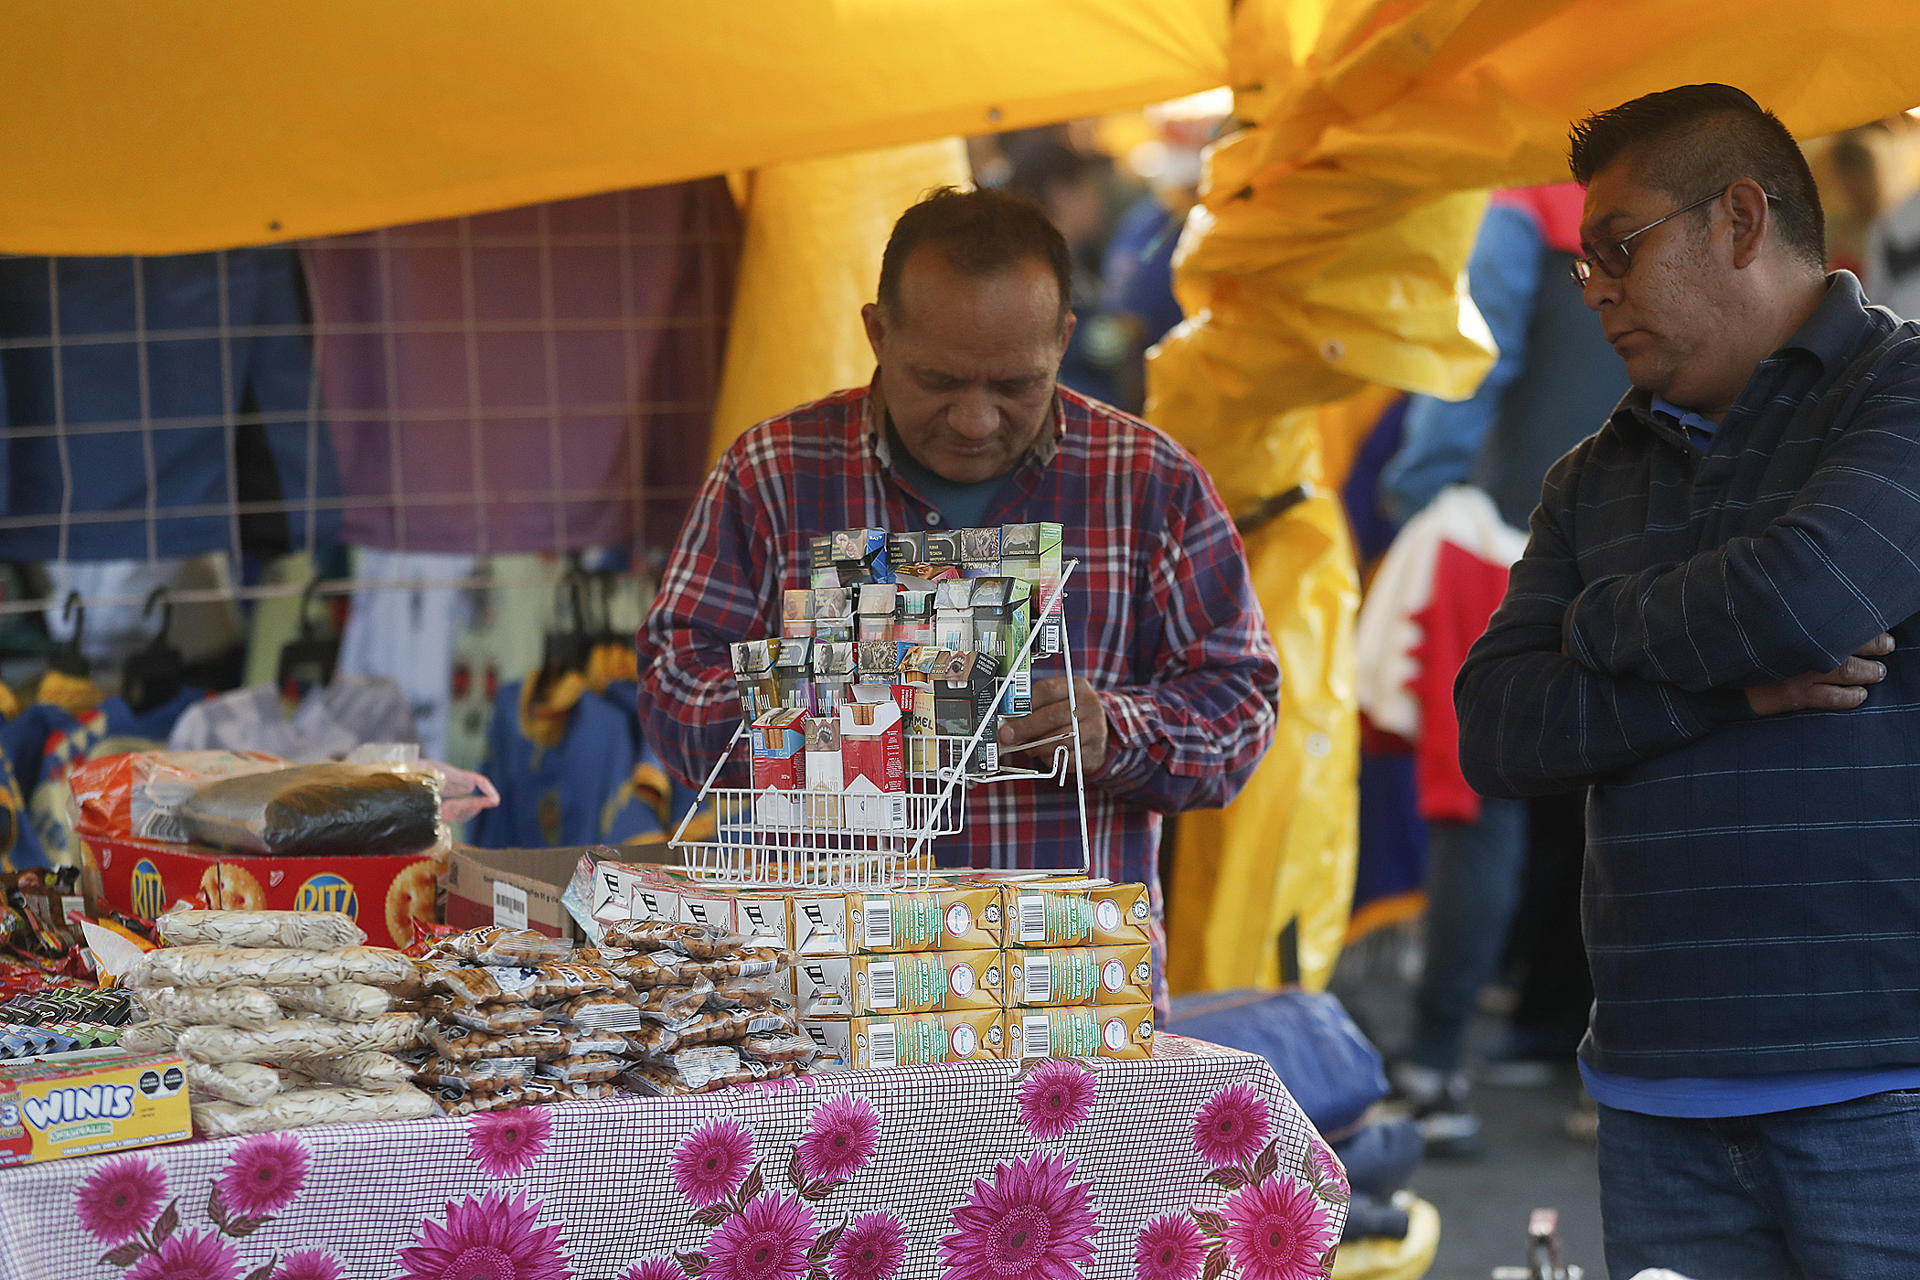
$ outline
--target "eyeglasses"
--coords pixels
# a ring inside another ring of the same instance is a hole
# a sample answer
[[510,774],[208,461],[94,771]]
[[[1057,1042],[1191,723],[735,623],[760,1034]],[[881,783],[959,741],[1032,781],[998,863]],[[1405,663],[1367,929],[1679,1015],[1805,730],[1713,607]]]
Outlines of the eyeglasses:
[[[1588,256],[1576,259],[1570,265],[1570,273],[1575,285],[1584,289],[1597,268],[1607,276],[1616,279],[1624,277],[1632,266],[1628,243],[1667,221],[1719,199],[1732,187],[1729,186],[1671,212],[1618,239],[1593,245]],[[1778,203],[1776,197],[1765,195],[1769,202]]]

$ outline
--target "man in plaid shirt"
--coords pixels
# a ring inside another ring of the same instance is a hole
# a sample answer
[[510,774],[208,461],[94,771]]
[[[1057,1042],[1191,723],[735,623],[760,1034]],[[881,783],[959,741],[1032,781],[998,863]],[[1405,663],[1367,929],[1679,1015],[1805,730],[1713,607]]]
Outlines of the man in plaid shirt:
[[[1054,520],[1063,526],[1063,555],[1079,561],[1064,607],[1073,653],[1094,873],[1150,886],[1157,958],[1164,956],[1157,865],[1162,813],[1224,805],[1238,792],[1271,742],[1280,672],[1235,528],[1207,476],[1183,448],[1148,424],[1055,384],[1072,325],[1068,248],[1038,207],[996,191],[934,192],[899,219],[883,257],[877,300],[862,312],[879,368],[869,386],[840,391],[751,428],[723,454],[696,500],[638,642],[646,727],[663,762],[696,785],[725,749],[740,717],[728,643],[779,634],[782,590],[810,585],[809,538],[839,528],[936,529]],[[1069,788],[1017,781],[977,788],[968,797],[964,832],[935,844],[942,865],[1077,867],[1081,863],[1077,807]],[[1070,727],[1066,676],[1035,676],[1032,714],[1002,723],[1008,755]]]

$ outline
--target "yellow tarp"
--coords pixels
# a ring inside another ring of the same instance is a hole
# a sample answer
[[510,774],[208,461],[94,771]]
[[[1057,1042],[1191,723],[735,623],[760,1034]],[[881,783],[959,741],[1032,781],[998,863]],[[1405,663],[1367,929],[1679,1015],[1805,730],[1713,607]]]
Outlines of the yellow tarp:
[[217,0],[22,0],[7,7],[0,66],[5,103],[0,152],[0,251],[55,254],[179,252],[359,230],[1135,107],[1224,84],[1228,8],[1223,0],[748,0],[681,4],[626,0],[327,0],[263,5]]
[[894,221],[928,189],[946,184],[965,185],[971,180],[963,145],[954,139],[837,157],[769,166],[750,175],[743,205],[746,229],[725,363],[710,442],[710,458],[716,458],[742,432],[759,421],[840,388],[866,383],[875,364],[860,316],[861,305],[874,300],[882,253]]
[[[1820,10],[1774,0],[1675,5],[1633,0],[1244,0],[1235,9],[1229,76],[1243,128],[1213,148],[1202,205],[1190,219],[1176,263],[1176,291],[1191,321],[1171,334],[1151,360],[1149,418],[1178,436],[1209,468],[1233,509],[1242,511],[1294,483],[1277,459],[1302,455],[1301,437],[1320,436],[1334,485],[1372,415],[1301,412],[1374,384],[1458,398],[1470,393],[1491,360],[1459,281],[1488,187],[1563,179],[1567,122],[1651,90],[1710,79],[1739,83],[1805,138],[1920,105],[1920,6],[1904,0]],[[1339,654],[1351,625],[1352,565],[1333,555],[1294,558],[1303,581],[1262,571],[1267,547],[1250,545],[1264,604],[1283,654],[1282,733],[1247,792],[1222,815],[1182,820],[1170,924],[1175,990],[1271,981],[1278,933],[1299,919],[1304,979],[1323,983],[1342,928],[1354,854],[1326,842],[1352,838],[1352,781],[1307,754],[1303,725],[1353,721],[1357,713]]]

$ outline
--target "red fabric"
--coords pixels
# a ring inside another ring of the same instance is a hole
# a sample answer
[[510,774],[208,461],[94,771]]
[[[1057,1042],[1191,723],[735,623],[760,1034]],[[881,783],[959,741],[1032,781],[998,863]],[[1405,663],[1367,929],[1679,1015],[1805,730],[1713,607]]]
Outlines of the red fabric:
[[1584,189],[1570,181],[1542,186],[1498,190],[1491,195],[1489,203],[1522,209],[1531,215],[1539,226],[1543,239],[1548,246],[1558,251],[1579,254],[1579,224],[1584,202]]
[[1416,750],[1420,813],[1429,821],[1473,822],[1479,817],[1480,799],[1466,783],[1458,759],[1458,724],[1452,695],[1455,678],[1471,645],[1484,631],[1507,588],[1508,566],[1487,561],[1444,539],[1438,549],[1431,602],[1414,619],[1422,629],[1422,641],[1417,652],[1418,672],[1408,684],[1421,705],[1422,729]]

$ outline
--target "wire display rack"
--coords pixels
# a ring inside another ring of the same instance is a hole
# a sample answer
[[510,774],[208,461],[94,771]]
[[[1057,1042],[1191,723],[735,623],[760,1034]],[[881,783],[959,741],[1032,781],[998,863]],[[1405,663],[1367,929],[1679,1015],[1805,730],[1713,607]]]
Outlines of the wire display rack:
[[[1066,678],[1074,730],[1045,740],[1018,744],[1021,752],[1052,747],[1044,768],[1002,768],[994,751],[984,750],[999,717],[987,717],[970,736],[909,734],[906,739],[907,773],[904,792],[873,796],[821,790],[780,791],[720,786],[720,776],[751,747],[747,724],[740,724],[701,788],[700,803],[683,818],[670,842],[691,875],[711,882],[791,887],[895,888],[927,884],[934,876],[933,842],[965,831],[966,794],[974,787],[1024,782],[1073,786],[1078,815],[1084,875],[1092,865],[1071,642],[1060,616],[1066,586],[1079,562],[1063,561],[1061,579],[1034,612],[1036,623],[997,684],[995,705],[1000,705],[1044,636],[1057,638],[1056,656]],[[685,835],[700,811],[710,809],[715,825],[712,840],[691,840]]]

